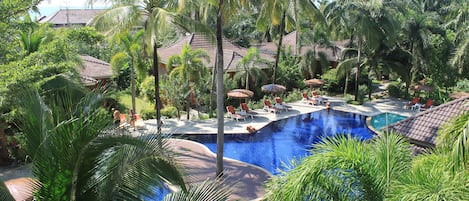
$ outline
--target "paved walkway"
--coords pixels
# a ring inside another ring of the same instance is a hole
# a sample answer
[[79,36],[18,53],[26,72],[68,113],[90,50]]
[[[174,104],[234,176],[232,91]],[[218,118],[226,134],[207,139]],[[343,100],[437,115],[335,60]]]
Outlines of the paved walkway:
[[[265,192],[263,186],[270,176],[270,173],[256,166],[238,161],[225,158],[225,169],[226,182],[231,183],[236,182],[233,193],[229,200],[251,200],[263,197]],[[186,179],[189,183],[203,182],[206,178],[213,178],[216,170],[215,161],[216,156],[203,145],[191,141],[183,140],[171,140],[170,145],[173,149],[181,154],[179,159],[187,176]],[[245,127],[252,126],[258,130],[266,126],[271,122],[297,115],[309,113],[320,110],[325,109],[325,106],[313,106],[300,102],[289,103],[293,108],[289,111],[277,114],[266,112],[262,110],[254,110],[259,113],[256,117],[238,121],[225,118],[225,124],[224,128],[225,134],[250,134]],[[346,104],[343,99],[334,97],[327,97],[332,104],[332,109],[357,113],[362,115],[371,116],[385,112],[393,112],[402,115],[411,116],[417,113],[402,108],[407,101],[403,101],[398,99],[379,99],[360,106]],[[172,119],[167,119],[163,128],[163,133],[182,134],[217,134],[217,121],[212,119],[206,120],[189,121]],[[0,178],[6,180],[21,177],[30,177],[31,173],[24,166],[17,169],[1,169]],[[145,120],[146,129],[132,132],[136,136],[156,133],[156,120]]]

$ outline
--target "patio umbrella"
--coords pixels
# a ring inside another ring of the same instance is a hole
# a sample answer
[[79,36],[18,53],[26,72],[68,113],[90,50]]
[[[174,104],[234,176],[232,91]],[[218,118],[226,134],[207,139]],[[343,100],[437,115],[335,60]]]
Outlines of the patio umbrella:
[[311,87],[321,87],[324,83],[324,81],[320,79],[318,79],[314,78],[316,79],[312,79],[306,80],[305,79],[304,84]]
[[432,91],[433,89],[433,87],[426,85],[422,84],[418,84],[416,85],[412,88],[416,91]]
[[453,92],[455,93],[451,93],[449,96],[450,98],[457,99],[464,97],[465,97],[469,96],[469,93],[465,92]]
[[263,85],[261,88],[261,89],[263,92],[272,93],[278,93],[282,92],[286,90],[286,87],[282,85],[274,84],[266,84],[268,85]]
[[249,90],[243,89],[235,89],[230,91],[227,94],[228,97],[233,98],[251,98],[254,94],[255,93]]

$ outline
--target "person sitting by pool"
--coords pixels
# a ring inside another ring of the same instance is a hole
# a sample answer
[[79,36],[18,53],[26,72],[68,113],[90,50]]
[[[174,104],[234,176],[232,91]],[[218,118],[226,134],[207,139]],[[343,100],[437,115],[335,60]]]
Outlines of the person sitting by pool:
[[332,107],[330,101],[327,101],[325,104],[327,110],[330,111],[328,110],[332,109]]
[[113,113],[113,122],[117,127],[120,123],[120,113],[121,115],[120,111],[114,108],[111,109],[111,110]]

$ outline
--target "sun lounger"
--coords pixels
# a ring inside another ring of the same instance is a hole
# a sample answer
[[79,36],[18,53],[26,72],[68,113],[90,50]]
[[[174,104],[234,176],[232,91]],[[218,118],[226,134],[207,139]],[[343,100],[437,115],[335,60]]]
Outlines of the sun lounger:
[[126,114],[120,114],[120,122],[118,126],[118,128],[126,128],[130,127],[130,125],[127,121]]
[[274,106],[280,109],[282,109],[286,111],[287,111],[292,108],[292,107],[284,103],[283,102],[281,98],[280,97],[276,97],[275,100],[276,100],[276,104]]
[[417,106],[419,102],[419,98],[418,97],[414,97],[411,102],[406,103],[404,106],[405,109],[410,109],[414,110],[418,108],[415,106]]
[[433,101],[432,99],[428,99],[426,103],[426,104],[420,106],[419,111],[423,110],[424,111],[428,109],[431,109],[433,106]]
[[245,116],[249,115],[252,118],[259,113],[252,111],[251,111],[246,103],[241,103],[241,111],[238,113]]
[[318,103],[319,102],[315,99],[310,98],[305,91],[304,93],[303,91],[302,96],[303,96],[302,101],[303,103],[313,105],[317,105]]
[[135,123],[135,128],[138,129],[146,129],[146,126],[140,114],[135,114],[136,118]]
[[243,116],[240,114],[236,113],[236,112],[233,106],[231,105],[227,106],[226,108],[228,112],[228,114],[231,119],[236,119],[234,120],[239,121],[241,118],[241,120],[245,120],[244,116]]
[[272,112],[276,113],[281,111],[280,110],[272,105],[270,101],[267,99],[265,99],[264,102],[264,110],[268,112]]

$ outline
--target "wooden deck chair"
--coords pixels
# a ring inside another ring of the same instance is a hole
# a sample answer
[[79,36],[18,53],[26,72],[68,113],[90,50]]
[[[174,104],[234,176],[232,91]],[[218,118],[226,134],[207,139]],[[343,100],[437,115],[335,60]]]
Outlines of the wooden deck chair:
[[245,120],[244,116],[243,116],[240,114],[236,113],[236,112],[233,106],[232,105],[228,105],[226,108],[228,112],[228,114],[231,119],[236,119],[234,120],[239,121],[241,118],[241,120]]
[[427,104],[425,104],[420,107],[420,110],[426,111],[424,110],[431,109],[433,106],[433,101],[432,99],[428,99],[426,103]]
[[241,103],[241,110],[240,114],[244,115],[242,114],[249,115],[251,118],[252,120],[254,116],[258,114],[257,112],[251,111],[246,103]]
[[275,99],[276,103],[274,106],[280,109],[282,109],[286,111],[287,111],[292,108],[292,106],[285,104],[280,97],[276,97]]
[[265,99],[264,102],[264,107],[263,109],[268,112],[272,112],[276,113],[281,111],[280,110],[272,105],[270,101],[271,100]]
[[416,108],[411,106],[413,106],[419,103],[419,97],[415,97],[412,99],[413,100],[409,102],[404,105],[404,108],[407,109]]
[[141,117],[141,115],[139,114],[135,114],[136,119],[135,120],[135,128],[138,129],[146,129],[146,125]]
[[120,114],[120,122],[118,126],[118,128],[126,128],[130,127],[130,125],[127,121],[127,119],[126,114]]

